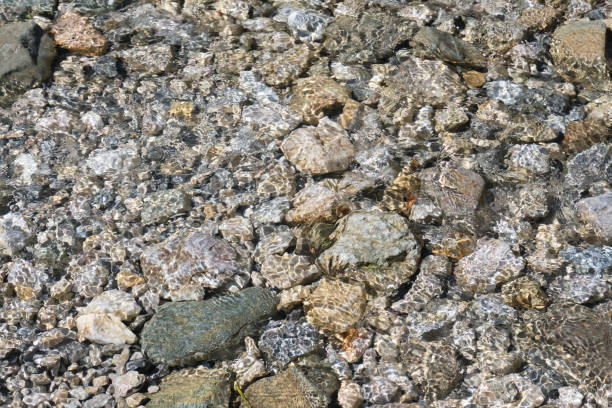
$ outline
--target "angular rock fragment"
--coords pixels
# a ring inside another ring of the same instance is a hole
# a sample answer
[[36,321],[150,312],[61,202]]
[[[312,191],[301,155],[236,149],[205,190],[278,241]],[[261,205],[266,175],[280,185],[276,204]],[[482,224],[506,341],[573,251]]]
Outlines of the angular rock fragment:
[[542,289],[539,283],[531,277],[521,277],[502,286],[502,297],[506,303],[516,308],[523,309],[535,309],[539,310],[543,309],[548,305],[549,301],[548,297]]
[[489,293],[494,292],[498,285],[517,278],[521,273],[524,267],[524,260],[513,253],[510,247],[506,242],[494,239],[481,239],[475,252],[461,259],[456,266],[454,273],[459,284],[463,289],[471,293]]
[[283,52],[265,52],[258,58],[253,67],[253,71],[259,74],[265,83],[271,86],[283,87],[290,85],[306,71],[311,61],[317,55],[305,44],[299,44],[288,48]]
[[346,131],[336,123],[327,118],[322,118],[317,127],[309,126],[300,128],[290,133],[281,144],[281,148],[286,157],[299,170],[305,173],[314,175],[346,170],[355,157],[355,150],[348,137]]
[[345,283],[338,280],[331,280],[324,278],[319,283],[317,287],[314,291],[307,299],[304,306],[307,320],[319,328],[334,333],[341,333],[352,327],[362,316],[365,310],[365,298],[366,292],[362,286]]
[[118,317],[113,314],[97,313],[93,313],[80,316],[75,320],[79,335],[86,339],[99,344],[113,344],[117,345],[128,344],[132,344],[138,339],[121,321]]
[[445,257],[437,255],[430,255],[422,260],[420,267],[420,271],[410,289],[402,299],[392,304],[391,308],[396,311],[402,313],[406,313],[413,310],[420,310],[431,300],[442,296],[446,287],[446,280],[451,276],[451,264]]
[[342,107],[346,101],[350,99],[351,94],[349,89],[339,84],[330,78],[319,76],[300,79],[294,87],[290,105],[294,110],[301,114],[306,122],[315,126],[320,119],[335,110]]
[[10,212],[0,217],[0,254],[3,255],[14,256],[20,251],[31,241],[33,232],[30,223],[20,214]]
[[228,406],[231,394],[231,387],[230,374],[227,370],[222,368],[214,369],[199,366],[194,368],[189,368],[174,372],[163,379],[158,392],[147,395],[150,399],[146,406],[149,408],[166,408],[184,406],[188,406],[194,408],[224,408]]
[[548,290],[554,297],[580,304],[585,304],[597,302],[606,298],[612,293],[609,283],[612,273],[612,247],[606,246],[590,246],[584,249],[570,246],[559,252],[560,258],[567,263],[565,271],[561,273],[550,282]]
[[593,197],[585,198],[577,202],[575,206],[578,217],[582,222],[584,226],[583,237],[592,239],[599,243],[606,245],[612,245],[612,193],[607,193]]
[[393,292],[409,279],[415,273],[420,256],[420,246],[414,237],[405,219],[396,213],[372,211],[356,211],[341,219],[335,231],[329,238],[335,242],[317,258],[317,264],[327,276],[348,277],[364,283],[375,290],[383,292]]
[[327,407],[332,401],[332,394],[339,388],[339,383],[332,371],[324,368],[303,368],[299,366],[292,366],[274,376],[259,380],[246,389],[245,394],[247,400],[252,407],[287,408],[285,407],[300,408]]
[[401,358],[408,368],[408,373],[418,386],[420,390],[419,394],[423,395],[427,401],[431,401],[444,398],[455,386],[461,379],[461,369],[453,348],[441,342],[429,342],[409,340],[401,345]]
[[141,219],[144,225],[164,222],[174,215],[186,212],[190,209],[191,205],[190,195],[178,189],[170,189],[149,194],[143,198],[143,208],[141,212]]
[[445,61],[458,64],[482,68],[486,66],[486,60],[480,51],[473,45],[455,37],[447,32],[441,31],[431,27],[423,27],[412,37],[411,42],[416,49],[417,56],[435,58]]
[[7,107],[19,96],[29,89],[38,86],[49,78],[51,74],[51,65],[55,57],[55,46],[52,38],[33,22],[17,22],[0,26],[0,106]]
[[129,321],[134,319],[140,312],[141,308],[136,302],[133,295],[116,289],[103,292],[95,297],[88,303],[86,307],[80,309],[78,314],[83,315],[94,313],[98,313],[113,314],[123,321]]
[[226,284],[236,275],[249,269],[249,263],[247,259],[243,259],[226,241],[199,230],[184,230],[176,233],[160,244],[149,247],[142,252],[140,259],[143,273],[150,287],[161,296],[175,301],[182,300],[195,300],[202,299],[207,288],[214,289]]
[[170,45],[166,44],[152,44],[139,46],[128,49],[121,52],[121,58],[126,62],[128,67],[135,71],[151,75],[171,71],[175,68],[174,61],[174,54]]
[[108,43],[104,37],[88,22],[87,18],[80,15],[74,12],[69,12],[62,15],[56,22],[51,31],[57,45],[70,51],[76,52],[80,54],[92,56],[102,55],[108,49]]
[[332,222],[349,212],[351,204],[348,200],[346,195],[332,190],[324,183],[310,184],[296,194],[292,201],[293,208],[287,212],[285,219],[290,224],[313,224],[319,222]]
[[173,366],[235,354],[235,348],[248,335],[253,325],[260,320],[270,316],[275,312],[277,300],[273,293],[263,288],[252,287],[231,295],[219,297],[203,301],[173,302],[164,304],[144,327],[141,336],[142,349],[149,359],[157,363],[163,363]]
[[331,18],[314,10],[300,7],[290,6],[279,7],[275,19],[277,21],[286,22],[290,29],[293,35],[303,42],[321,41],[324,31]]
[[599,19],[594,21],[577,21],[561,25],[553,34],[550,51],[555,67],[566,80],[572,82],[581,82],[588,85],[595,85],[604,81],[608,81],[610,73],[607,63],[606,48],[606,25]]
[[301,115],[289,107],[276,103],[268,102],[264,104],[255,104],[247,106],[242,110],[241,121],[260,133],[263,140],[267,140],[279,138],[285,135],[297,127],[302,121]]

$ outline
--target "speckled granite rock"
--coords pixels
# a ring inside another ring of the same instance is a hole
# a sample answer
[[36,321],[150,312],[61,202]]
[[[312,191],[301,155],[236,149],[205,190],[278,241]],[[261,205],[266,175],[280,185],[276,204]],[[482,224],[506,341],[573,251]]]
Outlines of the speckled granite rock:
[[188,406],[195,408],[223,408],[227,407],[230,399],[231,392],[230,373],[224,369],[213,369],[200,366],[199,367],[180,370],[173,373],[164,378],[158,392],[149,395],[150,400],[146,406],[150,408],[175,408]]
[[152,361],[174,365],[204,360],[234,353],[234,349],[245,337],[252,326],[260,320],[270,316],[275,312],[277,300],[271,292],[262,288],[247,288],[236,294],[219,297],[203,301],[173,302],[161,306],[156,314],[146,323],[141,336],[142,349]]
[[463,289],[471,293],[489,293],[494,291],[498,285],[517,278],[523,270],[525,262],[522,258],[514,255],[508,243],[499,240],[491,239],[484,239],[479,241],[476,251],[460,260],[454,272],[458,282]]
[[187,193],[176,189],[154,192],[144,197],[143,202],[143,208],[141,212],[141,219],[145,225],[163,222],[167,221],[169,217],[178,214],[183,213],[189,210],[191,202],[190,197]]
[[51,65],[55,57],[55,46],[52,38],[33,22],[15,22],[17,23],[6,24],[0,27],[0,80],[0,106],[8,106],[20,95],[29,89],[38,86],[51,76]]
[[612,193],[607,193],[598,196],[582,199],[576,203],[576,209],[578,216],[584,225],[584,235],[586,239],[591,238],[600,243],[607,245],[612,244]]

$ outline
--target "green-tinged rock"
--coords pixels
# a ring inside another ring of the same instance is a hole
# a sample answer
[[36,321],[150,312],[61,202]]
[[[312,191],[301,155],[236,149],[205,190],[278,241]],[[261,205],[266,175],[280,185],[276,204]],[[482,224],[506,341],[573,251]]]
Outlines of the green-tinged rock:
[[227,408],[231,394],[231,382],[229,372],[223,369],[209,369],[201,366],[194,368],[181,370],[173,373],[163,379],[160,387],[160,391],[150,395],[150,400],[146,408]]
[[473,45],[455,37],[447,32],[440,31],[431,27],[422,27],[411,40],[421,57],[430,57],[453,63],[479,67],[486,67],[486,61],[481,52]]
[[325,408],[332,402],[331,396],[339,387],[338,381],[331,370],[320,367],[308,367],[307,369],[294,365],[274,376],[261,379],[247,388],[245,395],[252,408]]
[[172,302],[161,306],[158,311],[144,327],[141,338],[142,349],[151,360],[157,363],[165,363],[172,366],[210,359],[224,359],[233,356],[234,350],[250,332],[256,322],[272,315],[276,308],[277,300],[275,295],[267,289],[255,287],[245,289],[238,293],[202,301]]
[[18,22],[5,25],[0,27],[0,106],[6,107],[12,104],[16,98],[29,89],[38,86],[51,76],[51,65],[55,55],[55,45],[53,39],[36,24],[32,22]]
[[144,225],[158,223],[167,221],[171,216],[185,212],[189,210],[191,206],[191,200],[188,194],[178,189],[171,189],[157,192],[147,195],[144,199],[143,208],[141,212],[141,218]]

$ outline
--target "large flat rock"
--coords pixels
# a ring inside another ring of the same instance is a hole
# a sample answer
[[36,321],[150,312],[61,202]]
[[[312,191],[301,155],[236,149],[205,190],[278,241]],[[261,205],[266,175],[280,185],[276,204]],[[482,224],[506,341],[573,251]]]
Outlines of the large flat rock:
[[233,350],[248,334],[255,323],[273,314],[276,308],[277,300],[273,293],[263,288],[251,287],[238,293],[202,301],[172,302],[162,305],[158,311],[144,327],[141,338],[142,349],[149,359],[157,363],[165,363],[172,366],[233,355]]

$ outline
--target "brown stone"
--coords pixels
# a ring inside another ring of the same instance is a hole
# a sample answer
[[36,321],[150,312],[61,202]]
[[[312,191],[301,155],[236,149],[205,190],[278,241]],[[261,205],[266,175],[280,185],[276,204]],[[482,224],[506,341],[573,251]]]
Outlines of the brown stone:
[[597,20],[595,21],[578,21],[563,25],[554,32],[550,52],[556,69],[563,78],[570,82],[580,82],[593,85],[609,80],[609,74],[606,55],[606,26],[604,22]]
[[557,21],[561,15],[560,11],[553,7],[547,6],[526,9],[522,11],[519,21],[531,29],[543,31],[551,28]]
[[487,81],[487,77],[484,73],[476,71],[466,71],[461,75],[465,83],[474,88],[479,88],[484,85]]
[[354,326],[364,313],[366,304],[365,299],[366,293],[364,287],[360,285],[355,285],[336,280],[330,280],[325,278],[320,281],[318,286],[305,303],[306,317],[309,322],[322,329],[330,332],[341,333]]
[[54,35],[56,44],[65,49],[76,52],[83,55],[96,56],[104,54],[108,48],[108,41],[89,23],[87,18],[74,12],[68,12],[60,17],[51,30],[52,34]]
[[567,124],[562,144],[563,147],[573,152],[579,152],[588,148],[598,143],[605,141],[606,137],[607,129],[605,125],[599,121],[587,119],[583,121],[572,121]]
[[297,129],[287,136],[281,145],[281,149],[289,161],[299,170],[305,173],[315,175],[347,170],[355,155],[355,150],[349,139],[346,131],[336,123],[329,119],[322,118],[317,127],[309,126]]
[[293,90],[293,96],[291,100],[291,107],[299,113],[303,115],[304,120],[308,123],[316,125],[321,118],[334,110],[343,106],[346,101],[350,98],[351,94],[350,90],[344,86],[339,84],[330,78],[322,76],[316,76],[307,78],[299,79]]

